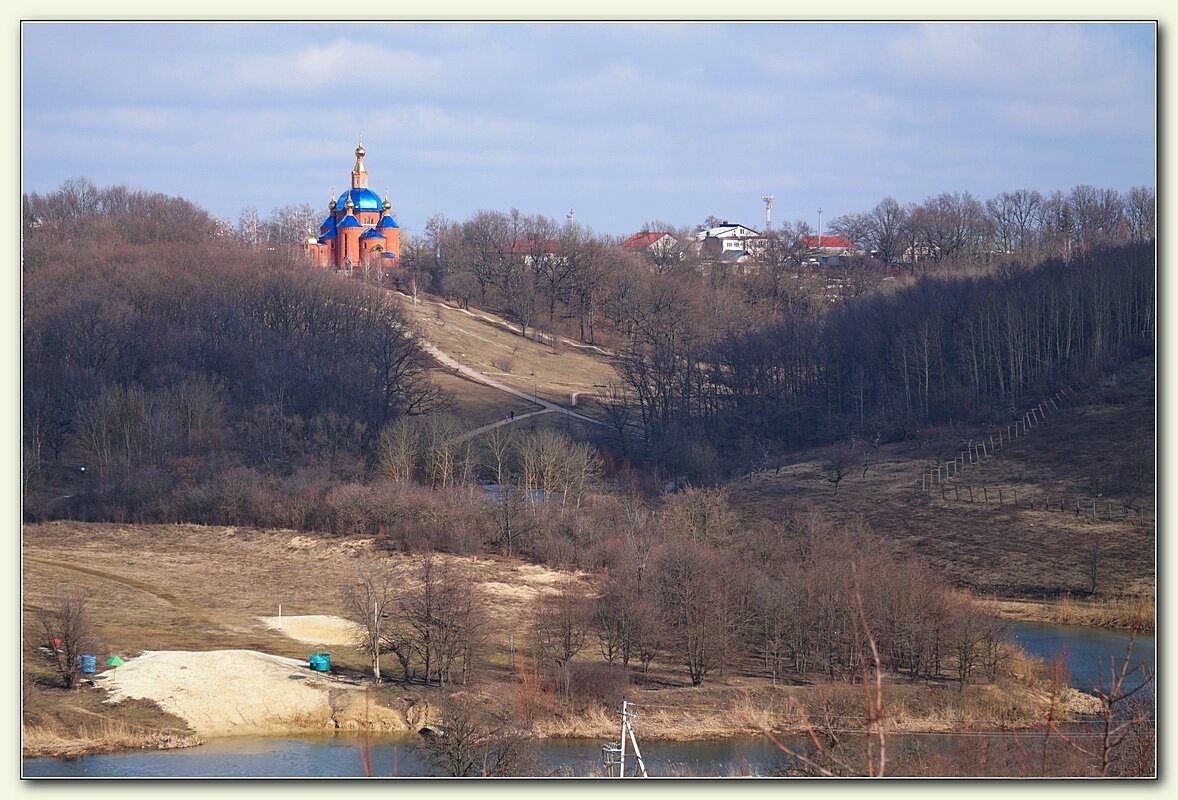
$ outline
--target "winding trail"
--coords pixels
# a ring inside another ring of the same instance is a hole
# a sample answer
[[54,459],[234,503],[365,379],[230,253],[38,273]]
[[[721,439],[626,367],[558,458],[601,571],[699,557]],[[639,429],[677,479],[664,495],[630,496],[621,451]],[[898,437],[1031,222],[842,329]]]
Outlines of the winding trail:
[[476,370],[462,364],[442,351],[418,334],[416,338],[422,349],[444,365],[473,380],[511,395],[532,404],[541,406],[545,411],[519,415],[513,420],[502,420],[467,433],[464,438],[504,425],[541,413],[552,412],[563,414],[591,424],[604,426],[604,423],[523,391],[514,388],[495,380]]

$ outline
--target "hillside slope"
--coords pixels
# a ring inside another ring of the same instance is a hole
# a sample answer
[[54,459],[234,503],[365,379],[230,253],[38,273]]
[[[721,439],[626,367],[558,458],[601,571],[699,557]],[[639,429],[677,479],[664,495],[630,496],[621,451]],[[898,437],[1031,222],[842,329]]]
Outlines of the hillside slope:
[[[1154,511],[1155,361],[1150,357],[1131,363],[1097,385],[1078,391],[1040,426],[947,482],[944,500],[939,487],[922,492],[922,475],[939,460],[953,458],[968,440],[980,441],[996,431],[983,427],[919,431],[920,439],[882,445],[873,453],[865,477],[862,472],[865,443],[856,444],[848,474],[836,491],[824,476],[831,452],[811,451],[793,458],[778,471],[766,470],[730,483],[732,503],[748,518],[780,519],[785,512],[818,509],[844,522],[860,515],[898,550],[914,552],[954,583],[988,593],[1024,596],[1053,596],[1066,593],[1107,596],[1135,595],[1154,586],[1156,565]],[[1125,504],[1137,509],[1145,521],[1129,516]]]

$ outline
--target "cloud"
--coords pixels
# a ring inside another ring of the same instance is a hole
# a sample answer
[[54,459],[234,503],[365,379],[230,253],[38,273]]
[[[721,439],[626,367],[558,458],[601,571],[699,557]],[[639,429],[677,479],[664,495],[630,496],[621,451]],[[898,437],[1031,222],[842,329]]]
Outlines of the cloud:
[[309,91],[339,85],[354,85],[366,88],[376,97],[383,97],[390,88],[439,81],[446,73],[445,63],[441,58],[426,56],[410,50],[393,48],[345,39],[340,39],[328,44],[306,46],[294,52],[268,54],[242,57],[221,79],[222,86],[240,91],[274,89],[290,91]]

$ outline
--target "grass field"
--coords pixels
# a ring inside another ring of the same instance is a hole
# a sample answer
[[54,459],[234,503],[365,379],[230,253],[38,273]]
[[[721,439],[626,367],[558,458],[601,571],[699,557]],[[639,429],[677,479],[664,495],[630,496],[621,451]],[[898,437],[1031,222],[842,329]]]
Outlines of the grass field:
[[[618,379],[607,357],[590,350],[566,344],[550,345],[519,335],[518,330],[502,322],[488,322],[480,316],[494,317],[481,311],[474,312],[474,316],[438,303],[435,298],[422,297],[417,305],[403,295],[393,292],[389,295],[397,300],[415,323],[420,334],[443,352],[462,363],[526,394],[534,394],[557,405],[574,406],[573,395],[578,395],[578,401],[599,391],[599,387]],[[456,409],[465,407],[466,393],[459,393],[454,402]],[[513,407],[520,411],[520,399],[508,397],[508,410]],[[496,417],[490,416],[480,422],[492,422]]]

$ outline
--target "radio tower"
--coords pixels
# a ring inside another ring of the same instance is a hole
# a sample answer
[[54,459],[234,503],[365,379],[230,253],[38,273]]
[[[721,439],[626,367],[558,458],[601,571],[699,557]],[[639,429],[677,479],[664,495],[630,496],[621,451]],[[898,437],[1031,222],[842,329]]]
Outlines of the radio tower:
[[773,195],[763,195],[762,198],[766,207],[766,231],[771,230],[771,210],[774,197]]

